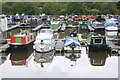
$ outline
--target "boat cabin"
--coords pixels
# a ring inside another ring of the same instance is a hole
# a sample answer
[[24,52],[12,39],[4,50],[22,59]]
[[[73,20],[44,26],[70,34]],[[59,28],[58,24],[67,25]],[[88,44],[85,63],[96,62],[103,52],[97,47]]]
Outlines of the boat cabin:
[[93,34],[89,34],[88,39],[88,46],[90,51],[97,50],[102,50],[103,51],[107,49],[106,39],[103,35],[102,37],[101,34],[91,33]]

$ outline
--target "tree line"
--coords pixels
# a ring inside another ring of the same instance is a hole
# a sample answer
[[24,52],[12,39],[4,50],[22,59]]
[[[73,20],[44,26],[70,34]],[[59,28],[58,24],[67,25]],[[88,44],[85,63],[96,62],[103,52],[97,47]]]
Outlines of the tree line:
[[8,15],[15,15],[17,13],[21,14],[23,13],[27,15],[38,15],[44,13],[52,15],[64,15],[69,14],[67,15],[71,14],[86,15],[93,15],[108,14],[120,14],[120,2],[2,2],[2,13]]

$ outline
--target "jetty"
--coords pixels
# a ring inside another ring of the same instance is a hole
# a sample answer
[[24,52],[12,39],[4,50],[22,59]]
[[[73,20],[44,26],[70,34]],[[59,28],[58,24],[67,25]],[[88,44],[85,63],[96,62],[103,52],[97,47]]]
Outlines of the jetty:
[[43,25],[43,24],[40,25],[32,29],[32,31],[36,31],[40,29]]
[[56,41],[55,50],[56,51],[60,51],[60,53],[63,49],[64,45],[64,39],[59,39]]

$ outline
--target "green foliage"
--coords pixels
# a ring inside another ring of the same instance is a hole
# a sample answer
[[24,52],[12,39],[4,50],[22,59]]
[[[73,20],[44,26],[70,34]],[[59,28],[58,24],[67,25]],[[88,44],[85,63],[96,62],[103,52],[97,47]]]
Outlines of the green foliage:
[[13,3],[7,2],[2,2],[2,12],[5,14],[12,15],[17,13],[22,14],[22,13],[30,15],[35,15],[43,13],[54,15],[71,14],[85,15],[90,14],[117,14],[119,12],[120,8],[120,2],[117,3],[113,2],[65,2],[67,3],[59,2],[11,2]]

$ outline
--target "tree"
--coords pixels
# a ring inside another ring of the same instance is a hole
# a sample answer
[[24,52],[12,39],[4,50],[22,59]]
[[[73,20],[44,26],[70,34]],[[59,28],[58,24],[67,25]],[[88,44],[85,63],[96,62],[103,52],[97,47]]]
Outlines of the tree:
[[101,11],[100,9],[101,13],[106,14],[117,14],[117,7],[115,3],[111,2],[104,2],[106,3],[102,3],[101,6]]

